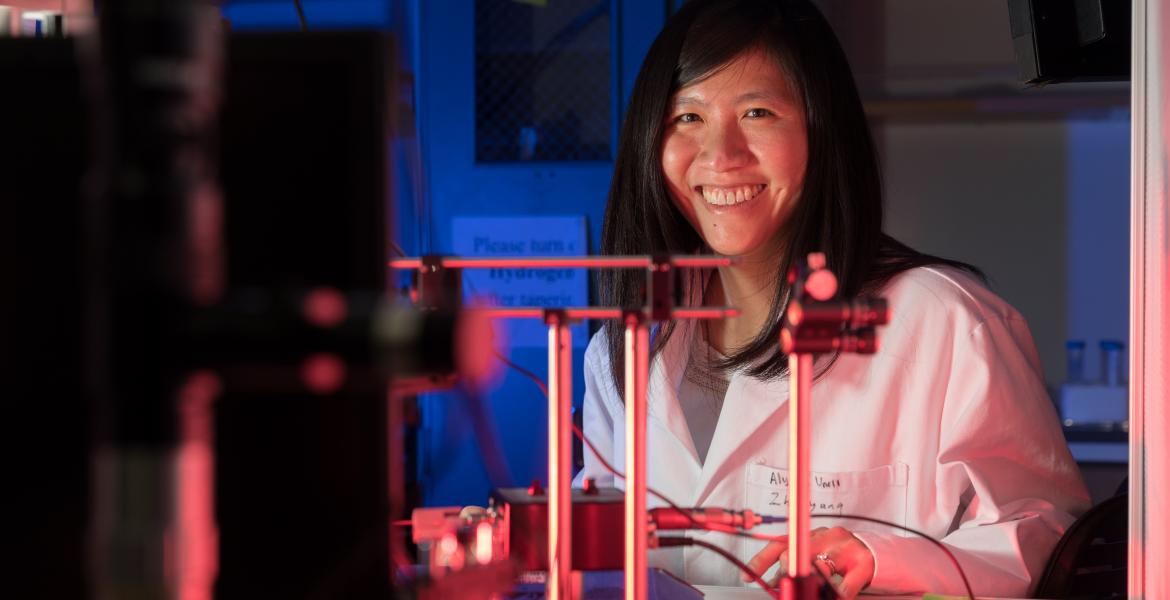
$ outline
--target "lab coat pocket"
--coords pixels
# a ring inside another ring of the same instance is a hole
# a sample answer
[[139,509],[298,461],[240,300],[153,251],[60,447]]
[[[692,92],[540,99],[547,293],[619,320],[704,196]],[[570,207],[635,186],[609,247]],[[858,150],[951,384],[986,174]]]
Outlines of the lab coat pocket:
[[[814,517],[811,523],[813,528],[835,526],[843,526],[852,530],[894,531],[903,536],[901,530],[865,521],[850,519],[844,515],[855,515],[889,522],[904,527],[906,523],[908,465],[900,462],[863,471],[824,472],[814,470],[810,483],[810,510],[813,515],[827,515],[832,517]],[[763,464],[748,465],[746,487],[747,508],[762,514],[788,516],[788,471]]]

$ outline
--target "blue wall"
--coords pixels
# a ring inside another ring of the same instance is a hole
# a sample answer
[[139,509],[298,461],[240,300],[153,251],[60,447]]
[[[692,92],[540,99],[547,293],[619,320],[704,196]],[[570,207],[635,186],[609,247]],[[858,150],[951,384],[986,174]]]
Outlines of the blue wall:
[[[417,120],[425,177],[422,193],[419,245],[407,248],[407,252],[448,252],[452,249],[451,220],[460,216],[585,215],[591,252],[597,251],[612,162],[477,164],[474,159],[474,2],[463,0],[432,0],[415,4],[415,72]],[[483,504],[490,485],[469,428],[466,411],[461,408],[461,400],[448,394],[431,394],[422,400],[424,426],[420,434],[420,476],[427,505]],[[512,474],[512,485],[526,485],[536,478],[547,481],[547,402],[531,381],[510,371],[486,400]],[[658,2],[614,2],[610,4],[610,17],[614,27],[611,72],[614,114],[623,109],[641,60],[664,20],[665,6]],[[536,348],[515,348],[506,353],[521,366],[547,379],[547,353]],[[583,345],[574,351],[574,405],[579,406],[583,391]]]
[[[309,28],[332,29],[363,28],[389,29],[392,25],[391,0],[302,0],[306,22]],[[294,2],[290,0],[232,0],[224,3],[222,9],[224,15],[236,30],[260,29],[265,30],[300,29]]]
[[[303,0],[308,29],[373,28],[392,32],[397,37],[400,69],[400,109],[407,117],[391,142],[389,170],[395,195],[394,237],[409,255],[451,252],[451,222],[460,216],[585,215],[591,252],[596,252],[612,164],[608,162],[477,164],[474,159],[474,0]],[[423,422],[419,435],[419,475],[426,505],[484,504],[491,486],[468,416],[467,399],[457,394],[428,394],[419,399]],[[547,480],[546,401],[532,381],[508,370],[483,400],[511,472],[510,485],[527,485],[533,479]],[[664,2],[611,0],[609,7],[612,29],[612,115],[622,112],[644,54],[665,19]],[[224,3],[223,12],[235,30],[297,30],[299,25],[293,0],[237,0]],[[512,360],[542,377],[547,377],[546,351],[536,348],[503,349]],[[583,344],[574,351],[574,391],[578,407],[583,391]],[[615,149],[618,120],[613,123]]]

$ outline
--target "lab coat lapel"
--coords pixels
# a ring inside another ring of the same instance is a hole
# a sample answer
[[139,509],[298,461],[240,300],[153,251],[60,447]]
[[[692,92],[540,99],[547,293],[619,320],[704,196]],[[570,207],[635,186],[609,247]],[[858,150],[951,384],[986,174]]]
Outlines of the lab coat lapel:
[[678,397],[678,392],[686,369],[695,328],[690,321],[680,321],[664,348],[656,358],[650,372],[648,391],[648,416],[662,423],[665,427],[687,451],[695,466],[699,465],[699,460],[690,431]]
[[788,377],[768,382],[762,382],[741,372],[734,372],[730,380],[728,389],[707,456],[702,469],[694,500],[694,506],[702,505],[717,483],[726,477],[727,473],[744,467],[750,460],[754,446],[749,442],[758,429],[768,423],[776,424],[786,413],[788,396]]

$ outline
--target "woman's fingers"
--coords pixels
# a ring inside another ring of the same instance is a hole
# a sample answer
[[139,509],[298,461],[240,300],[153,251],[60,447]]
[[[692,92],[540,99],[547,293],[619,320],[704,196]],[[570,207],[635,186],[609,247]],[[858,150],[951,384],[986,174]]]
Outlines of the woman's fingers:
[[867,573],[864,567],[862,568],[852,568],[845,573],[842,582],[836,588],[839,595],[845,599],[851,599],[857,596],[862,589],[867,585],[872,578],[874,569],[870,568]]
[[[828,581],[832,583],[834,574],[841,577],[840,583],[835,586],[839,595],[845,598],[853,598],[871,581],[875,568],[874,559],[868,548],[847,529],[840,527],[819,528],[811,532],[809,552],[813,559],[813,567]],[[777,576],[768,583],[774,587],[786,573],[789,549],[787,536],[781,536],[768,544],[747,562],[747,566],[761,576],[769,570],[774,563],[780,563]],[[753,581],[746,573],[742,576],[744,581]]]
[[875,568],[874,559],[868,548],[845,528],[835,527],[824,532],[813,544],[814,556],[822,559],[815,560],[817,568],[830,581],[833,574],[842,576],[841,582],[835,586],[838,594],[844,598],[853,598],[871,581]]
[[[780,536],[768,544],[748,561],[747,566],[753,571],[762,576],[779,558],[787,549],[787,536]],[[752,581],[752,578],[746,573],[742,574],[743,582]]]
[[824,561],[813,559],[813,567],[818,571],[819,571],[825,582],[832,584],[832,577],[835,573]]

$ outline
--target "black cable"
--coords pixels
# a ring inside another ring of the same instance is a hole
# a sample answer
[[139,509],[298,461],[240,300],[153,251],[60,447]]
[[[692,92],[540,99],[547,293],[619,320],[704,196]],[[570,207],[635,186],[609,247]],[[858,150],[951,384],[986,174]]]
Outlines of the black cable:
[[[714,551],[735,564],[743,572],[748,574],[766,590],[771,594],[779,597],[777,591],[766,583],[760,575],[725,550],[709,543],[685,537],[659,537],[659,546],[673,546],[685,544],[668,542],[665,540],[689,540],[691,544],[701,546]],[[648,486],[646,491],[663,501],[688,519],[694,529],[704,529],[765,540],[774,541],[775,537],[762,535],[700,523],[695,519],[689,510],[685,510],[665,495]],[[615,476],[625,479],[624,474],[608,463],[592,443],[575,423],[571,423],[573,432],[603,466],[607,470]],[[513,362],[493,347],[493,352],[497,359],[534,382],[547,398],[548,394],[547,385],[537,375]],[[813,570],[832,588],[831,584],[813,563]]]
[[966,590],[969,600],[977,600],[963,568],[955,556],[947,546],[940,541],[925,533],[909,527],[875,518],[857,515],[843,514],[838,515],[814,514],[810,518],[828,518],[851,519],[889,526],[918,536],[929,541],[943,551],[953,564],[958,572]]
[[[851,514],[812,514],[809,518],[829,518],[858,520],[887,526],[916,535],[930,542],[942,550],[957,570],[966,590],[969,600],[977,600],[963,568],[951,550],[940,541],[925,533],[915,529],[895,523],[871,517]],[[739,530],[730,530],[706,527],[708,529],[740,537],[763,540],[771,539],[773,537]],[[758,515],[762,519],[761,524],[774,524],[787,523],[788,518],[772,515]]]
[[[716,526],[696,521],[690,511],[682,509],[679,505],[663,494],[647,486],[647,492],[658,498],[686,517],[690,522],[694,529],[703,529],[767,541],[775,541],[778,536],[770,536]],[[725,558],[733,562],[744,572],[750,575],[768,591],[775,594],[774,590],[763,581],[762,577],[732,555],[721,548],[692,538],[659,537],[660,545],[668,546],[681,544],[662,543],[663,540],[688,539],[694,544],[706,547],[718,553]],[[616,477],[625,479],[624,475],[604,459],[596,448],[575,423],[570,423],[574,433],[604,467]],[[547,398],[548,394],[547,385],[535,374],[511,361],[493,347],[493,352],[500,361],[533,381]],[[815,561],[812,568],[830,588],[837,594],[831,583],[816,567]]]
[[[943,551],[958,571],[970,600],[975,600],[975,595],[963,568],[949,548],[940,541],[925,533],[912,528],[879,519],[857,515],[814,515],[810,518],[825,518],[854,519],[889,526],[918,536],[929,541]],[[715,528],[697,522],[690,513],[665,496],[648,486],[647,491],[687,517],[696,529],[705,529],[747,538],[766,540],[771,537],[733,529]],[[617,477],[625,478],[623,474],[607,462],[574,422],[572,426],[574,434],[586,445],[603,467]],[[539,376],[509,360],[497,350],[493,349],[495,356],[506,365],[535,382],[547,398],[548,389]],[[769,515],[759,515],[764,519],[763,524],[786,523],[787,518]],[[814,565],[814,570],[823,577],[822,573]]]
[[[673,546],[696,545],[712,550],[733,563],[743,572],[750,576],[769,593],[779,598],[779,590],[771,586],[764,581],[762,575],[740,561],[729,552],[713,544],[684,536],[679,537],[659,537],[659,546],[669,547]],[[812,569],[837,599],[841,597],[829,579],[817,568],[814,560],[812,564]],[[667,540],[684,540],[684,543],[671,543]],[[714,531],[722,531],[726,533],[748,533],[742,532],[723,531],[719,528]]]
[[[925,533],[915,529],[895,523],[871,517],[851,514],[812,514],[809,518],[820,518],[853,519],[888,526],[920,537],[930,542],[942,550],[956,568],[965,587],[969,600],[977,600],[963,568],[957,558],[947,546],[940,541]],[[785,517],[770,515],[759,515],[762,520],[762,524],[774,524],[785,523],[789,520]],[[749,537],[756,537],[747,532],[728,532],[727,533]]]
[[761,575],[723,548],[705,541],[684,536],[659,537],[658,542],[660,547],[674,547],[692,545],[699,546],[712,551],[718,554],[736,566],[743,572],[748,575],[771,595],[775,597],[779,597],[777,589],[768,584]]
[[[925,533],[903,525],[866,516],[846,514],[819,515],[813,514],[809,518],[826,518],[853,519],[892,527],[918,536],[927,540],[942,550],[958,571],[970,600],[976,600],[973,590],[962,566],[948,547],[940,541]],[[647,491],[687,517],[695,529],[706,529],[754,539],[768,540],[773,537],[748,532],[711,526],[697,522],[690,513],[664,495],[647,486]],[[603,467],[616,477],[625,478],[623,474],[605,460],[597,449],[576,424],[572,423],[573,432],[588,448]],[[494,355],[503,363],[533,381],[545,396],[548,397],[548,388],[538,375],[516,364],[493,348]],[[787,523],[787,518],[769,515],[760,515],[763,524]],[[814,570],[823,578],[823,574],[814,565]]]
[[301,0],[294,0],[294,3],[296,10],[300,26],[302,32],[308,31],[307,23],[306,20]]

